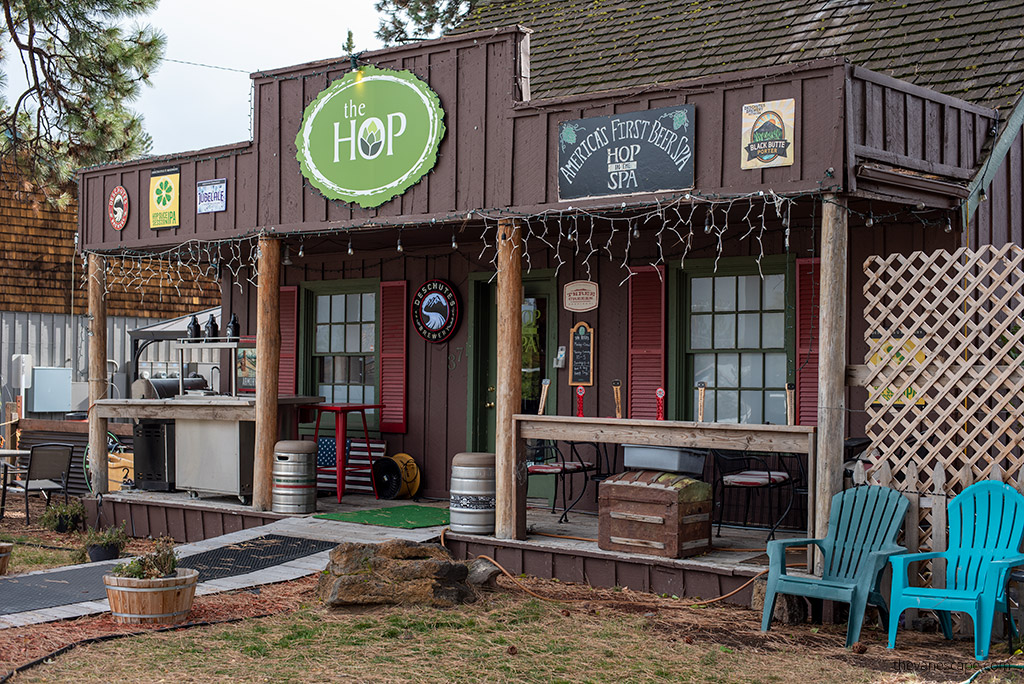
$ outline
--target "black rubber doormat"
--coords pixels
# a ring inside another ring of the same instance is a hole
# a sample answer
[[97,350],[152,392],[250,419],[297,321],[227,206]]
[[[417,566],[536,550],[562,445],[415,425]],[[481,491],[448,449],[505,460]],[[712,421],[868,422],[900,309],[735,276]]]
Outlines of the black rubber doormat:
[[[116,561],[92,564],[83,567],[24,576],[0,578],[0,615],[4,615],[49,608],[88,601],[99,601],[107,598],[101,577],[110,571]],[[199,570],[199,582],[250,573],[333,548],[337,543],[276,535],[267,535],[180,558],[178,565]]]

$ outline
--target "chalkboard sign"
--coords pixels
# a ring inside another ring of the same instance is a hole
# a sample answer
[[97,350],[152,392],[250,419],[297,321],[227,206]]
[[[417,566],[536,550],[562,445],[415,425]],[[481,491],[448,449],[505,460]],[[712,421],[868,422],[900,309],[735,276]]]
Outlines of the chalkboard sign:
[[570,348],[571,353],[570,360],[570,385],[580,385],[591,386],[593,382],[593,368],[594,346],[593,328],[583,321],[574,325],[570,332],[571,343]]
[[558,195],[561,200],[683,190],[694,187],[695,105],[681,104],[670,107],[562,122],[559,129],[558,174]]

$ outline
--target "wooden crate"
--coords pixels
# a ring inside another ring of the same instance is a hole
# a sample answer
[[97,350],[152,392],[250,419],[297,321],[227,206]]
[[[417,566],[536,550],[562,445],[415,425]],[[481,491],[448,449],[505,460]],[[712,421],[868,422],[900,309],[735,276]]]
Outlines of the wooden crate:
[[712,493],[710,484],[677,474],[646,470],[621,473],[603,480],[599,487],[599,549],[640,553],[676,558],[700,554],[710,549]]

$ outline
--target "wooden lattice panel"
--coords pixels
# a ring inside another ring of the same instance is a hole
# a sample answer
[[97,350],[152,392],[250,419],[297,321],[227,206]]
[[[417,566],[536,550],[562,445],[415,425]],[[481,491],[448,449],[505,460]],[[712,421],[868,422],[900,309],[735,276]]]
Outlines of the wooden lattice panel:
[[[1011,243],[999,249],[987,245],[976,250],[964,249],[869,258],[864,265],[868,278],[865,288],[868,353],[868,434],[883,461],[890,466],[894,487],[906,488],[908,468],[913,464],[919,475],[916,489],[923,494],[945,490],[951,496],[973,481],[989,478],[996,464],[1006,476],[1018,478],[1022,463],[1021,438],[1024,407],[1024,373],[1021,369],[1024,331],[1020,321],[1024,312],[1024,249]],[[931,522],[923,515],[921,548],[929,548]]]

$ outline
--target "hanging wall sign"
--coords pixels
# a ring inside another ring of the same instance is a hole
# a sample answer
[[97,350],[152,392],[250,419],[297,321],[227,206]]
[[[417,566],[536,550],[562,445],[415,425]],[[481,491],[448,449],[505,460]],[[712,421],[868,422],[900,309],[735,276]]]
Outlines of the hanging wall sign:
[[129,199],[126,189],[122,186],[118,184],[111,192],[108,198],[108,218],[113,229],[120,232],[125,227],[129,213]]
[[226,210],[226,203],[227,181],[225,178],[203,181],[197,183],[197,214],[221,212]]
[[690,189],[694,186],[693,152],[695,105],[679,105],[672,107],[564,122],[559,127],[558,194],[561,200]]
[[149,208],[150,226],[155,230],[176,227],[180,225],[179,207],[179,198],[180,176],[178,166],[152,170],[150,180]]
[[436,162],[438,146],[444,134],[443,112],[436,94],[412,73],[366,66],[350,72],[323,91],[305,109],[303,121],[295,141],[302,174],[328,198],[358,203],[362,207],[376,207],[402,193],[433,168]]
[[754,169],[794,165],[795,156],[794,133],[795,111],[795,98],[744,105],[742,109],[742,135],[743,145],[741,161],[741,169]]
[[597,308],[599,301],[599,287],[596,282],[583,280],[568,282],[563,289],[563,308],[571,312],[586,312]]
[[570,328],[570,376],[569,385],[580,385],[591,386],[593,382],[593,371],[594,343],[593,328],[583,321]]
[[417,289],[412,299],[411,314],[414,326],[421,337],[428,342],[439,343],[448,340],[456,331],[461,318],[456,290],[444,280],[431,280],[426,282]]

